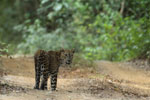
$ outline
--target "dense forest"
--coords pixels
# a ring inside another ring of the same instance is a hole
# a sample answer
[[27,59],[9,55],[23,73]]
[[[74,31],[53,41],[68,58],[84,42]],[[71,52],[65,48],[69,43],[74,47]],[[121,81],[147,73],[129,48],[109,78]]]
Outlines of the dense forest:
[[95,60],[105,60],[118,61],[127,60],[135,58],[149,58],[150,56],[150,0],[0,0],[0,52],[7,52],[10,54],[33,54],[37,49],[52,50],[57,50],[61,48],[68,49],[75,48],[76,52],[86,59]]

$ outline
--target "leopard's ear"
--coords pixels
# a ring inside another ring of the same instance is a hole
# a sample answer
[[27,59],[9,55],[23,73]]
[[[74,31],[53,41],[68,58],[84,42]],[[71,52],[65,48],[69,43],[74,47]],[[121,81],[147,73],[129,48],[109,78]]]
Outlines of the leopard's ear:
[[65,51],[63,47],[60,51],[63,52]]
[[56,52],[56,56],[59,57],[60,57],[61,52],[60,54],[60,52]]

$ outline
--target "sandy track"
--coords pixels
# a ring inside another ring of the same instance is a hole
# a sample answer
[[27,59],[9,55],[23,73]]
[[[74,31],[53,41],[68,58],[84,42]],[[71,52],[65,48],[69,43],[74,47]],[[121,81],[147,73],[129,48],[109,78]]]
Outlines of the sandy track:
[[[17,58],[11,59],[3,58],[2,60],[1,58],[3,69],[7,74],[0,79],[1,85],[2,83],[5,87],[2,88],[2,92],[0,95],[0,100],[61,100],[114,100],[150,100],[150,80],[149,76],[145,71],[141,70],[134,69],[121,63],[115,63],[103,61],[97,62],[97,71],[94,72],[89,69],[81,68],[83,69],[75,69],[61,68],[59,74],[58,83],[58,87],[56,92],[52,92],[48,90],[43,91],[41,90],[35,90],[33,89],[34,83],[34,68],[33,59],[31,58]],[[10,89],[7,88],[12,88]]]

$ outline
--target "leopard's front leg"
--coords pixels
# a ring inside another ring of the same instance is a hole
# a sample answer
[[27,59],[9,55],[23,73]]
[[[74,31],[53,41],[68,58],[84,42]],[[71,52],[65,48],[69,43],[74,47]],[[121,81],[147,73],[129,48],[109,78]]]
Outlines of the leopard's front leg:
[[34,89],[39,89],[40,80],[41,72],[40,64],[36,58],[35,59],[35,84]]

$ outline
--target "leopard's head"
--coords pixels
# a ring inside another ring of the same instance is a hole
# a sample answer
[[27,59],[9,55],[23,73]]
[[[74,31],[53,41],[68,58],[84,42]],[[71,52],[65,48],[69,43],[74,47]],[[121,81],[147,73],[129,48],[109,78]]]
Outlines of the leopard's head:
[[60,50],[61,53],[60,58],[61,60],[61,64],[65,64],[70,65],[72,63],[74,52],[75,54],[75,50],[73,49],[69,50],[65,50],[64,49]]

